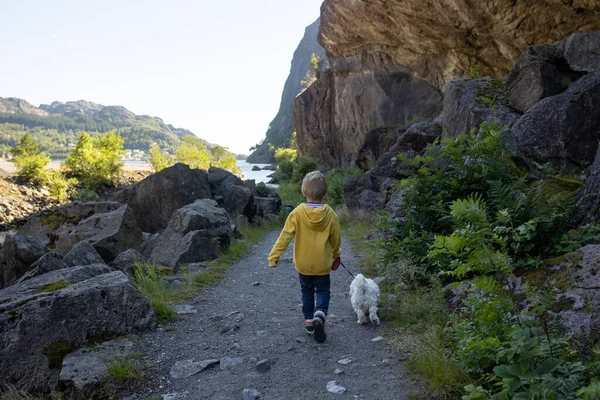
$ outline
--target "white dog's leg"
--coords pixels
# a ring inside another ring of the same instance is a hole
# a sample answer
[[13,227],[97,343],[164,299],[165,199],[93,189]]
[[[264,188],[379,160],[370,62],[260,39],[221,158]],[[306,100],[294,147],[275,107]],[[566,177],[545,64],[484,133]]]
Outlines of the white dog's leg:
[[377,308],[376,306],[369,308],[369,318],[372,324],[377,325],[381,324],[380,323],[380,321],[377,315]]
[[355,311],[357,314],[358,318],[357,323],[362,324],[363,324],[367,323],[367,319],[365,314],[364,313],[361,309],[356,309]]

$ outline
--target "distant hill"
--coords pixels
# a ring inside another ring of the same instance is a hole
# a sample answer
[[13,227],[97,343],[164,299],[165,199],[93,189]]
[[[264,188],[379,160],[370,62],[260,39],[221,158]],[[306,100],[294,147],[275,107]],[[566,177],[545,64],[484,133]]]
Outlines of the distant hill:
[[0,156],[7,153],[9,148],[16,144],[25,131],[30,131],[33,136],[42,146],[42,150],[46,151],[52,158],[64,158],[69,150],[69,145],[75,142],[82,131],[86,131],[94,136],[113,130],[119,132],[125,141],[124,145],[125,149],[138,149],[147,150],[151,143],[155,142],[164,150],[173,152],[182,137],[194,134],[188,130],[174,127],[159,118],[145,115],[137,115],[121,106],[106,106],[83,100],[66,102],[66,103],[56,101],[48,105],[44,103],[37,108],[25,100],[17,98],[0,98]]

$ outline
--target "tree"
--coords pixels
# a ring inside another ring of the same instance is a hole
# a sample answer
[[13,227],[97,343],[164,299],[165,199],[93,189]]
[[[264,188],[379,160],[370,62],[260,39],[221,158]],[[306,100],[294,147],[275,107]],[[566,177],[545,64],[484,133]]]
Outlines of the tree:
[[28,131],[21,139],[18,145],[12,148],[10,152],[14,157],[13,162],[17,170],[17,174],[27,180],[33,182],[40,183],[43,177],[43,172],[50,161],[50,159],[44,152],[38,153],[40,147],[29,134]]
[[123,138],[114,132],[110,132],[96,139],[89,136],[86,132],[82,132],[79,139],[74,148],[68,156],[64,164],[68,169],[70,174],[86,187],[94,187],[101,184],[114,183],[122,173],[122,164],[119,158],[125,154],[123,147]]
[[319,55],[312,53],[310,63],[310,68],[307,72],[304,79],[300,82],[304,87],[308,87],[320,78],[321,72],[321,59]]
[[195,136],[190,135],[182,138],[182,140],[175,154],[178,162],[185,163],[191,168],[203,169],[207,170],[210,166],[211,162],[211,155],[206,148],[205,143]]
[[161,170],[170,166],[174,163],[174,160],[162,152],[159,147],[157,143],[151,143],[149,150],[149,156],[148,160],[152,166],[155,172],[161,171]]
[[225,148],[221,146],[216,146],[211,149],[211,155],[212,159],[211,164],[216,167],[224,169],[236,174],[240,174],[242,172],[237,168],[237,164],[235,156]]

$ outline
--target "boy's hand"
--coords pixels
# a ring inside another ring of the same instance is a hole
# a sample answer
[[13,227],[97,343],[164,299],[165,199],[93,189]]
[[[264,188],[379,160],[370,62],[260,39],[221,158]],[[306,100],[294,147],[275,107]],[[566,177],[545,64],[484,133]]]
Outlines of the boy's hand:
[[341,261],[340,257],[338,257],[333,260],[333,263],[331,267],[331,270],[336,271],[339,267],[341,263]]

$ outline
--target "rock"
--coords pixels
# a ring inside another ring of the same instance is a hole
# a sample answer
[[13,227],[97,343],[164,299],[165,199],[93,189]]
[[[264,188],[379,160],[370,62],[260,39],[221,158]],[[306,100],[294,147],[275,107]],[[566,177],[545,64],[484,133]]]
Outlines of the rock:
[[254,203],[256,204],[257,214],[260,216],[264,216],[270,214],[276,215],[281,211],[282,207],[282,203],[281,199],[278,195],[274,195],[277,197],[254,197]]
[[[394,0],[377,3],[339,0],[327,0],[321,10],[320,42],[327,52],[334,73],[353,75],[360,71],[405,70],[441,88],[451,79],[458,77],[468,77],[471,71],[475,75],[501,77],[506,76],[521,53],[532,43],[550,43],[565,39],[575,31],[600,30],[597,1],[558,2],[554,1],[530,2],[516,2],[509,0],[470,2],[449,2],[441,4],[429,1],[407,0]],[[364,96],[354,100],[350,107],[364,100]],[[346,92],[337,92],[337,97],[348,96]],[[412,30],[406,27],[419,27]]]
[[300,344],[302,344],[306,342],[307,341],[303,338],[296,338],[296,342]]
[[396,128],[380,127],[366,133],[363,143],[356,156],[355,164],[360,168],[365,171],[372,169],[382,155],[389,151],[391,147],[395,144],[399,137],[404,133],[403,129]]
[[175,312],[179,315],[192,314],[197,314],[198,310],[192,306],[190,305],[178,305],[174,307]]
[[574,225],[582,224],[597,224],[600,220],[600,148],[599,146],[594,162],[590,168],[588,177],[582,190],[578,193],[576,203],[578,206],[578,211],[574,221]]
[[359,209],[367,211],[375,211],[383,209],[385,204],[385,192],[382,192],[381,187],[377,178],[369,174],[366,174],[355,177],[349,177],[344,179],[343,183],[344,197],[346,205],[349,209]]
[[257,400],[261,398],[260,393],[255,389],[244,389],[243,392],[243,400]]
[[80,392],[91,389],[97,384],[109,376],[107,367],[110,363],[126,359],[132,352],[134,343],[129,340],[113,340],[90,347],[85,347],[67,355],[63,361],[59,377],[60,382],[67,387],[72,388]]
[[565,44],[565,57],[571,69],[578,71],[592,72],[600,70],[600,31],[576,33],[568,38]]
[[92,245],[86,241],[82,241],[77,244],[67,253],[63,259],[64,264],[68,267],[82,266],[101,263],[100,264],[104,263],[103,259]]
[[510,106],[521,112],[525,112],[542,99],[562,92],[567,89],[570,84],[580,78],[582,74],[575,71],[570,68],[564,56],[564,42],[558,42],[554,44],[546,44],[539,46],[530,46],[519,58],[506,79],[506,88],[507,96]]
[[147,262],[146,258],[138,251],[134,249],[130,249],[118,254],[116,258],[109,265],[114,269],[120,270],[124,272],[129,276],[133,276],[136,268],[136,264],[143,265]]
[[345,358],[341,359],[337,361],[339,364],[346,365],[352,362],[353,361],[349,358]]
[[148,303],[129,282],[127,276],[119,271],[111,271],[108,266],[97,264],[54,271],[25,281],[0,291],[0,343],[12,343],[0,348],[0,386],[11,385],[23,390],[49,391],[56,386],[64,357],[95,338],[127,334],[133,331],[151,328],[155,323],[154,313]]
[[360,150],[365,147],[366,135],[378,127],[396,127],[401,130],[408,128],[416,120],[432,120],[438,116],[442,109],[442,96],[439,89],[422,80],[412,77],[404,72],[396,69],[387,71],[359,71],[353,74],[328,72],[323,73],[319,79],[295,98],[294,103],[295,124],[297,133],[296,140],[299,155],[304,157],[313,154],[328,167],[345,169],[353,165]]
[[201,263],[190,263],[186,265],[187,269],[187,271],[185,272],[192,274],[196,274],[204,272],[208,267],[208,265]]
[[379,336],[378,336],[374,338],[370,341],[374,342],[378,342],[384,340],[383,337]]
[[240,215],[245,215],[250,221],[256,212],[256,208],[254,204],[254,197],[252,193],[252,189],[247,187],[242,180],[234,175],[230,172],[219,168],[211,167],[208,172],[208,178],[212,192],[217,200],[220,206],[226,209],[230,216],[234,218]]
[[53,249],[58,253],[63,256],[69,252],[74,245],[82,240],[70,234],[80,222],[96,214],[108,213],[117,210],[124,205],[116,202],[92,202],[88,203],[76,202],[72,202],[64,205],[54,210],[47,210],[34,214],[24,226],[19,229],[19,234],[36,237],[49,247]]
[[215,366],[219,363],[219,360],[213,359],[209,359],[198,362],[191,360],[178,361],[172,366],[170,372],[170,376],[175,379],[182,379],[187,378],[196,374],[208,368]]
[[[179,276],[175,275],[176,276],[166,276],[161,278],[161,282],[167,287],[169,288],[169,290],[175,291],[179,290],[184,289],[185,285],[185,279]],[[183,306],[176,306],[176,310],[177,312],[178,308]]]
[[257,166],[253,166],[252,171],[261,171],[261,168]]
[[457,79],[450,82],[447,87],[444,98],[442,118],[443,122],[443,136],[448,137],[455,137],[461,134],[469,133],[473,129],[478,130],[482,122],[491,124],[493,120],[498,120],[501,126],[511,126],[521,117],[510,109],[504,96],[504,83],[503,79],[480,78],[478,79]]
[[262,170],[276,171],[277,168],[276,165],[269,165],[262,167]]
[[252,281],[252,286],[259,286],[260,284],[260,282],[258,281],[254,281],[253,283]]
[[338,385],[337,381],[329,381],[327,384],[327,391],[336,394],[342,394],[346,392],[346,388],[340,385]]
[[90,242],[106,263],[113,261],[118,254],[132,248],[140,248],[142,241],[142,234],[132,210],[129,206],[124,205],[116,210],[103,213],[98,213],[79,222],[70,234],[74,242],[85,241]]
[[149,176],[135,185],[125,189],[115,195],[117,200],[130,206],[136,218],[141,229],[146,232],[154,233],[166,228],[171,218],[173,212],[197,200],[212,198],[207,172],[199,169],[190,169],[187,165],[179,163]]
[[269,359],[265,359],[258,361],[258,363],[256,364],[256,368],[258,372],[263,373],[268,372],[271,368],[273,364],[273,361]]
[[232,232],[230,219],[226,211],[218,206],[214,200],[199,200],[176,211],[164,232],[160,237],[150,257],[155,263],[168,266],[177,269],[182,265],[204,261],[216,258],[223,250],[229,247]]
[[5,239],[2,251],[2,260],[0,263],[0,287],[6,287],[10,286],[29,271],[31,266],[35,262],[41,257],[49,251],[46,247],[38,238],[19,235],[8,235]]
[[574,83],[563,93],[543,99],[532,107],[523,116],[512,128],[520,152],[529,159],[541,164],[549,164],[554,168],[571,174],[591,165],[594,160],[600,137],[600,115],[597,111],[600,107],[600,72],[588,74]]
[[552,281],[556,291],[556,303],[552,309],[556,316],[558,321],[569,335],[589,334],[600,331],[600,313],[596,310],[600,310],[600,275],[600,245],[587,245],[579,250],[556,258],[544,261],[544,266],[525,274],[522,278],[531,285],[541,288],[545,288],[548,278]]
[[230,368],[239,365],[243,363],[244,359],[239,357],[229,357],[225,356],[227,357],[222,357],[220,360],[220,369],[222,370]]
[[339,375],[343,373],[344,373],[344,371],[338,368],[334,370],[334,374]]
[[51,251],[41,257],[29,267],[29,271],[22,276],[17,282],[18,283],[55,270],[63,269],[67,267],[63,261],[62,257],[58,253]]

